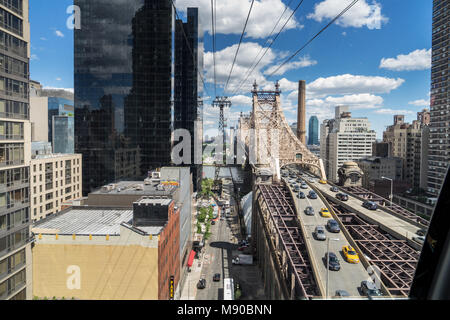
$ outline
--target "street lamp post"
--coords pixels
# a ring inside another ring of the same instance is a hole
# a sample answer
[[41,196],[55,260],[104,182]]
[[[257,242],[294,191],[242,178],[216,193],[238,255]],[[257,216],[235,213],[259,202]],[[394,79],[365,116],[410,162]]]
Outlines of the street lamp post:
[[382,176],[381,178],[387,180],[389,180],[391,184],[390,199],[391,208],[393,205],[393,179]]
[[327,273],[326,290],[326,300],[328,300],[329,294],[329,269],[330,253],[329,249],[330,245],[330,241],[339,241],[339,239],[337,238],[328,238],[327,245]]

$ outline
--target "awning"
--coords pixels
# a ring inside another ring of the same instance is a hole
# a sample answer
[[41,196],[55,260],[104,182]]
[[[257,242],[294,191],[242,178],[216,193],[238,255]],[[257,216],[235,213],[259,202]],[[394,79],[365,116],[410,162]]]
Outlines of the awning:
[[193,263],[196,253],[194,250],[191,250],[191,251],[187,264],[188,267],[191,267]]

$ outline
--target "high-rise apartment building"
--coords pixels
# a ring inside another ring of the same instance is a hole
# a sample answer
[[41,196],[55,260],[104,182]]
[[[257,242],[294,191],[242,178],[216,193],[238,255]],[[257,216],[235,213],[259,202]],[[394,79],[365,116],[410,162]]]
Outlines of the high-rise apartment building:
[[324,160],[325,171],[329,181],[338,182],[338,169],[346,162],[353,161],[372,156],[372,145],[376,139],[376,132],[370,129],[370,124],[367,118],[352,118],[347,106],[338,106],[335,110],[335,119],[326,120],[321,124],[320,149],[320,155],[322,160]]
[[185,23],[181,20],[175,20],[175,49],[174,106],[174,129],[184,129],[189,131],[191,148],[190,163],[191,171],[193,178],[195,191],[200,187],[201,179],[202,166],[195,161],[195,144],[202,146],[202,122],[203,114],[201,104],[202,89],[203,87],[202,82],[199,76],[202,72],[203,66],[203,50],[202,31],[199,27],[198,8],[187,8],[187,22]]
[[309,128],[308,141],[308,145],[319,145],[319,121],[317,117],[315,116],[311,116],[309,120]]
[[31,125],[29,121],[29,73],[30,41],[29,4],[27,0],[0,1],[0,299],[15,300],[31,299],[32,294],[31,287],[32,276],[31,261],[29,183],[29,168],[31,156]]
[[426,173],[428,169],[427,161],[428,155],[428,143],[427,143],[429,119],[430,112],[425,109],[417,114],[417,119],[411,123],[405,123],[403,115],[394,115],[394,125],[389,126],[383,134],[383,142],[388,143],[391,153],[393,157],[398,157],[403,159],[403,180],[409,183],[411,187],[415,188],[424,187],[426,184]]
[[[113,181],[128,178],[142,178],[153,168],[171,164],[171,120],[172,56],[172,4],[170,0],[135,0],[114,2],[105,1],[77,0],[73,3],[80,8],[81,14],[82,28],[74,30],[75,46],[75,74],[74,78],[75,100],[75,152],[83,154],[83,193],[87,194],[92,190]],[[125,163],[133,163],[140,167],[125,170],[120,166]]]
[[450,0],[433,0],[432,49],[431,87],[430,98],[430,129],[429,152],[428,167],[429,165],[428,178],[428,192],[436,197],[439,193],[443,182],[445,178],[450,161],[450,111],[449,82],[448,77],[449,69],[448,58],[449,36],[450,25],[449,20]]
[[43,219],[51,215],[60,212],[65,202],[81,198],[82,194],[82,161],[81,154],[49,154],[41,154],[33,157],[30,166],[30,198],[31,218],[33,222]]

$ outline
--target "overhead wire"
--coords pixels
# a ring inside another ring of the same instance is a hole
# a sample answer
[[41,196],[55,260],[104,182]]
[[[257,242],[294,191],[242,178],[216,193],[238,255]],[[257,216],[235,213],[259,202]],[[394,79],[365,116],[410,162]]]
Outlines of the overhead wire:
[[234,58],[230,71],[229,75],[224,88],[224,94],[226,93],[227,89],[233,70],[237,57],[239,53],[240,48],[246,29],[252,10],[254,4],[254,0],[252,0],[249,10],[243,29],[240,39]]
[[214,90],[216,98],[217,96],[217,87],[216,68],[216,42],[215,25],[216,27],[215,20],[215,15],[216,17],[215,10],[215,4],[214,6],[215,0],[211,0],[211,22],[212,34],[213,42],[212,40],[213,48],[213,54],[214,74]]
[[287,59],[276,69],[268,76],[268,78],[272,77],[280,69],[287,63],[293,59],[296,56],[315,39],[338,19],[343,15],[360,0],[353,0],[353,2],[351,3],[343,10],[333,19],[324,27],[300,48],[293,54]]
[[293,11],[282,27],[266,49],[264,53],[258,61],[252,68],[250,72],[249,72],[244,80],[240,83],[238,87],[234,90],[233,95],[237,93],[245,82],[246,82],[249,77],[254,71],[259,64],[272,46],[275,42],[286,26],[288,22],[289,22],[296,12],[300,7],[304,1],[305,0],[301,0],[297,6]]

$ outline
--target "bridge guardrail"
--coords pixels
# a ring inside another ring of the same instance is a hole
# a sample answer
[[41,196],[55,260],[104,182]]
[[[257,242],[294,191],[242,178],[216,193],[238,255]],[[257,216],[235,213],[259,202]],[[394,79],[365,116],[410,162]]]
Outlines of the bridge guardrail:
[[325,297],[325,289],[323,286],[322,282],[318,280],[319,269],[315,258],[311,253],[312,249],[309,242],[306,238],[307,234],[307,232],[304,226],[300,221],[299,216],[300,212],[296,202],[295,199],[295,195],[292,190],[290,186],[286,183],[284,179],[283,180],[283,184],[288,187],[288,189],[294,201],[294,204],[297,216],[296,223],[297,221],[298,226],[302,231],[303,236],[304,234],[305,240],[305,244],[307,248],[309,257],[311,262],[311,266],[313,270],[313,275],[316,282],[319,288],[322,297]]
[[[359,247],[342,222],[337,216],[333,209],[322,193],[322,192],[311,183],[307,180],[307,184],[316,192],[328,209],[332,215],[334,219],[339,223],[340,228],[347,240],[350,244],[357,252],[360,258],[361,262],[365,268],[367,270],[371,265]],[[375,272],[374,275],[377,279],[381,285],[381,290],[388,298],[392,298],[392,297],[384,283],[381,280]],[[338,203],[341,201],[337,200],[336,202]]]

